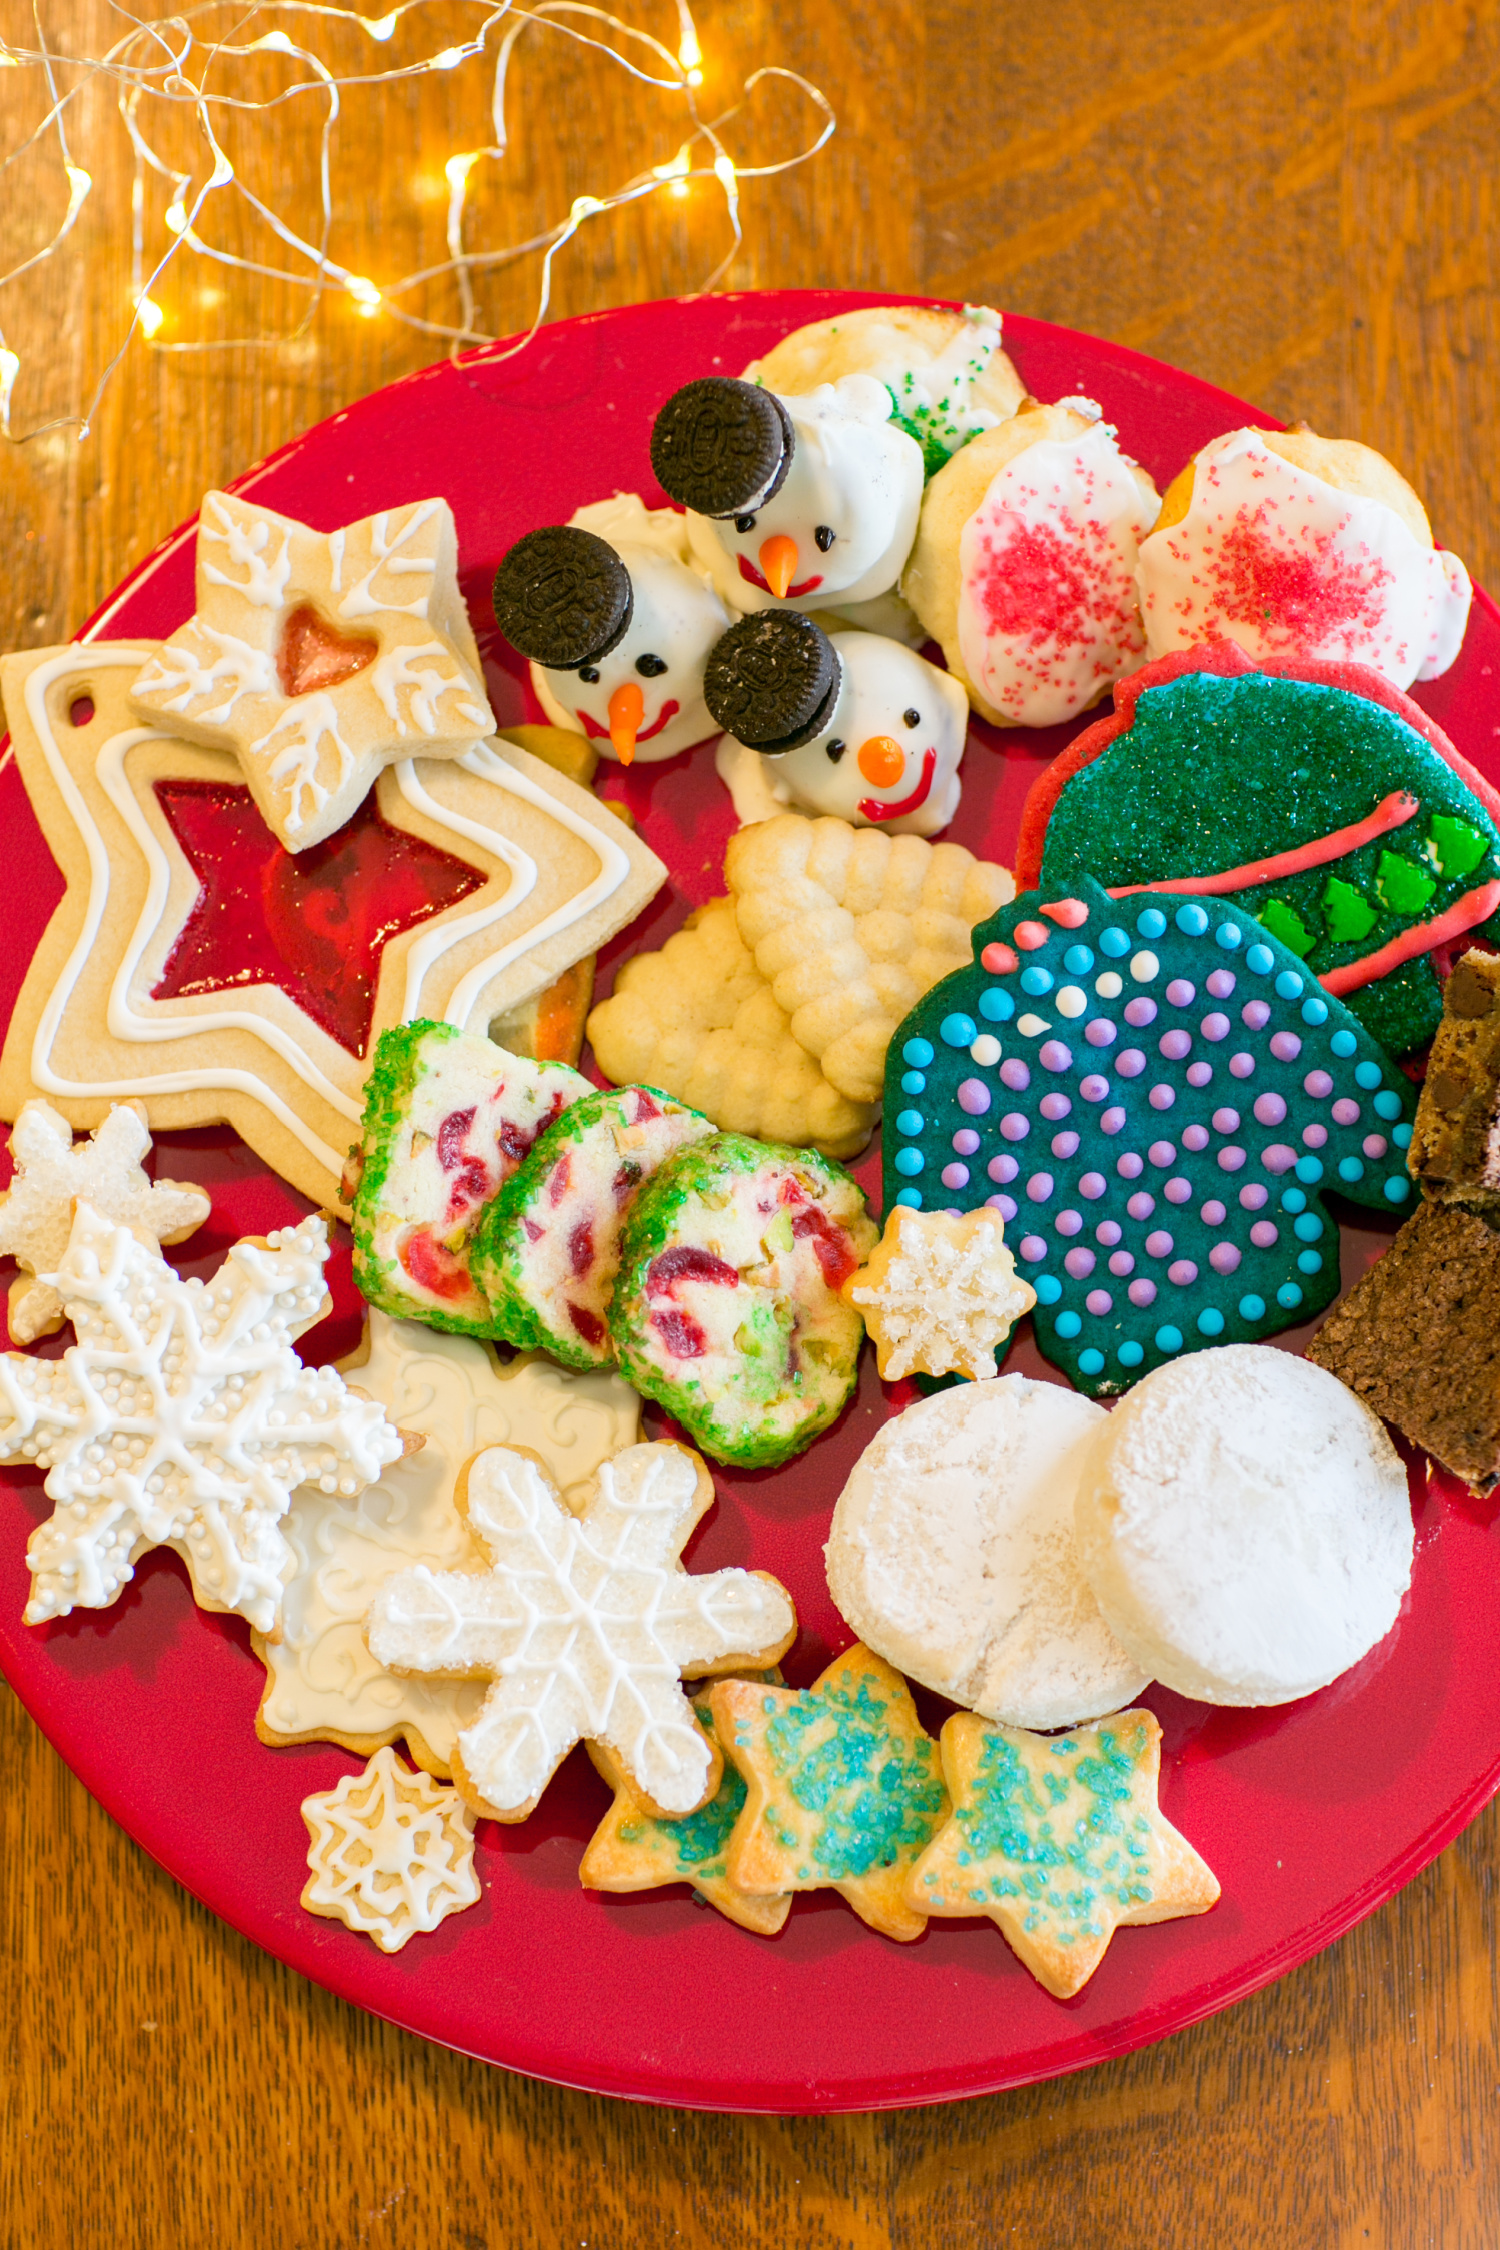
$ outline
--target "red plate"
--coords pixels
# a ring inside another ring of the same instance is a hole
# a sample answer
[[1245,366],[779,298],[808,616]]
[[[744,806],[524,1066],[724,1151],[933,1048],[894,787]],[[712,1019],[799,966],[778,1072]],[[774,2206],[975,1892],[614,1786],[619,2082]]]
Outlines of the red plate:
[[[196,1896],[282,1960],[357,2004],[452,2047],[561,2083],[654,2101],[745,2110],[866,2109],[977,2095],[1073,2069],[1154,2041],[1252,1992],[1316,1952],[1419,1872],[1500,1784],[1500,1704],[1491,1687],[1500,1605],[1491,1513],[1420,1469],[1412,1482],[1419,1535],[1413,1588],[1395,1633],[1357,1673],[1298,1706],[1259,1713],[1213,1710],[1151,1691],[1165,1730],[1162,1805],[1220,1874],[1224,1898],[1208,1917],[1119,1933],[1095,1979],[1071,2004],[1048,1998],[988,1922],[936,1922],[910,1947],[881,1941],[832,1894],[800,1899],[777,1940],[751,1938],[677,1890],[618,1900],[581,1892],[579,1854],[608,1797],[577,1751],[528,1823],[480,1829],[483,1902],[394,1957],[298,1906],[306,1865],[300,1801],[358,1763],[335,1748],[263,1749],[252,1730],[262,1677],[241,1622],[197,1612],[175,1557],[152,1554],[114,1609],[22,1629],[25,1539],[48,1505],[34,1472],[0,1479],[0,1662],[23,1701],[85,1784],[146,1849]],[[558,324],[514,361],[483,354],[425,371],[340,414],[253,471],[237,487],[322,529],[436,492],[454,504],[471,612],[484,621],[491,571],[514,537],[617,488],[645,489],[652,412],[680,381],[719,368],[732,374],[794,324],[877,300],[848,293],[721,297],[637,307]],[[852,1462],[890,1405],[868,1367],[858,1401],[804,1459],[779,1472],[718,1474],[720,1501],[689,1552],[696,1567],[755,1562],[786,1580],[804,1624],[788,1677],[804,1685],[849,1638],[828,1600],[820,1553],[830,1510]],[[1121,348],[1016,317],[1005,341],[1036,395],[1092,394],[1161,486],[1213,435],[1258,416],[1227,394]],[[611,775],[675,880],[615,954],[658,944],[690,904],[716,894],[731,815],[708,754]],[[235,1237],[294,1218],[305,1205],[226,1131],[162,1137],[162,1171],[212,1186],[214,1217],[176,1259],[185,1271],[209,1271]],[[998,735],[974,728],[955,834],[978,851],[1009,859],[1027,783],[1075,729]],[[0,963],[0,1008],[8,1010],[60,884],[11,763],[0,775],[10,937]],[[1500,779],[1500,613],[1480,596],[1459,664],[1420,697],[1485,773]],[[93,637],[165,635],[192,611],[192,525],[143,563],[87,629]],[[329,1359],[351,1348],[360,1319],[345,1252],[336,1262],[336,1315],[307,1341]],[[514,662],[495,655],[490,679],[502,720],[532,716]],[[1361,1271],[1386,1238],[1347,1229],[1345,1279]],[[1045,1374],[1026,1335],[1008,1364]]]

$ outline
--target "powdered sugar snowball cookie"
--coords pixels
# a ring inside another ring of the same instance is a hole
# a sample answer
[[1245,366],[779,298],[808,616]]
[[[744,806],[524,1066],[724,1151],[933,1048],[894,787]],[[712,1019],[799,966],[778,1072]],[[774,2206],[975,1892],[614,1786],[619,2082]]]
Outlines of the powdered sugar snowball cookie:
[[1211,639],[1228,639],[1255,657],[1310,658],[1367,663],[1401,689],[1447,671],[1461,647],[1473,595],[1467,571],[1455,555],[1435,550],[1427,516],[1415,492],[1382,456],[1357,442],[1325,440],[1304,428],[1281,433],[1241,428],[1206,445],[1167,490],[1156,529],[1141,546],[1138,575],[1147,648],[1152,658]]
[[1074,398],[1047,407],[1030,400],[1015,417],[966,445],[927,486],[916,542],[900,588],[926,630],[942,644],[949,671],[963,684],[976,711],[994,723],[1045,727],[1078,715],[1142,662],[1146,645],[1135,579],[1139,543],[1155,522],[1160,504],[1150,476],[1124,454],[1093,401]]
[[1062,1387],[1015,1375],[956,1387],[923,1400],[886,1424],[859,1459],[836,1506],[825,1553],[829,1587],[839,1611],[863,1641],[907,1674],[987,1718],[1033,1729],[1061,1727],[1116,1710],[1136,1696],[1152,1674],[1120,1644],[1106,1622],[1080,1566],[1074,1531],[1075,1495],[1090,1446],[1107,1417],[1103,1408]]
[[1413,1534],[1405,1469],[1377,1416],[1323,1368],[1273,1348],[1236,1344],[1160,1365],[1117,1406],[1090,1449],[1079,1485],[1076,1528],[1082,1564],[1108,1622],[1137,1661],[1173,1690],[1203,1701],[1235,1705],[1277,1704],[1299,1699],[1339,1677],[1378,1644],[1393,1626],[1410,1578]]

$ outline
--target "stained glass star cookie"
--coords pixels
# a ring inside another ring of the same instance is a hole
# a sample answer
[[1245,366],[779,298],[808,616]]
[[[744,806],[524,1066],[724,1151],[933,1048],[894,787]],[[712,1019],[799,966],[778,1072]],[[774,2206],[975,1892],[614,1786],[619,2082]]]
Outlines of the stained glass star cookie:
[[1221,1895],[1218,1880],[1190,1844],[1162,1818],[1157,1802],[1161,1731],[1152,1713],[1136,1708],[1060,1736],[1042,1736],[959,1712],[947,1721],[941,1735],[942,1766],[952,1803],[950,1816],[908,1875],[905,1894],[912,1910],[935,1916],[989,1915],[1037,1981],[1061,1999],[1077,1993],[1098,1968],[1115,1928],[1205,1913]]
[[746,1802],[735,1824],[725,1861],[730,1880],[754,1897],[833,1887],[874,1930],[902,1942],[921,1936],[927,1912],[911,1900],[907,1876],[949,1811],[936,1745],[923,1730],[902,1675],[860,1643],[832,1662],[810,1689],[799,1691],[721,1680],[710,1694],[717,1736],[746,1783]]
[[334,1790],[308,1796],[301,1808],[311,1841],[308,1857],[310,1875],[300,1900],[304,1908],[370,1937],[383,1952],[396,1953],[416,1934],[433,1932],[446,1917],[478,1902],[482,1891],[474,1863],[474,1816],[457,1791],[404,1768],[389,1747],[379,1750],[360,1774],[345,1776]]

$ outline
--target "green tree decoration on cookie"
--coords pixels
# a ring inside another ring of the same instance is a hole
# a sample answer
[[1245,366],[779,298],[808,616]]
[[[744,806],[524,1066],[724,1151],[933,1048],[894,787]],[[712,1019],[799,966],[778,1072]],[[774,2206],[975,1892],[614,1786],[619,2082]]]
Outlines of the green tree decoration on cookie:
[[1001,1212],[1020,1271],[1037,1293],[1034,1326],[1041,1350],[1085,1393],[1112,1396],[1181,1351],[1260,1339],[1315,1316],[1339,1290],[1339,1229],[1322,1196],[1327,1188],[1374,1209],[1399,1210],[1412,1195],[1404,1160],[1417,1093],[1347,1008],[1320,987],[1289,947],[1220,898],[1140,895],[1117,901],[1087,875],[1062,894],[1048,889],[1021,895],[975,931],[978,960],[939,983],[900,1026],[888,1051],[883,1169],[886,1206],[966,1210],[985,1204]]

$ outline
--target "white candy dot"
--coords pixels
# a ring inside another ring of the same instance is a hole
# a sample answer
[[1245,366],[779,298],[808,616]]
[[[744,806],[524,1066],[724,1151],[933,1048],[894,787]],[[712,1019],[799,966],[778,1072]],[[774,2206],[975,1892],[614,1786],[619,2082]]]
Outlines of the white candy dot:
[[1061,988],[1055,996],[1055,1004],[1060,1014],[1069,1019],[1075,1019],[1086,1012],[1088,1005],[1087,995],[1077,985],[1068,985]]
[[1000,1041],[993,1034],[985,1033],[979,1035],[970,1047],[971,1060],[983,1067],[991,1067],[1000,1060],[1002,1050]]
[[1097,995],[1106,1000],[1116,999],[1123,990],[1122,980],[1118,973],[1111,970],[1103,973],[1096,979],[1094,988]]
[[1142,983],[1151,982],[1159,972],[1160,964],[1157,956],[1149,950],[1142,950],[1133,956],[1130,966],[1133,979]]
[[1036,1037],[1051,1028],[1049,1021],[1033,1013],[1022,1014],[1017,1023],[1017,1031],[1027,1037]]

